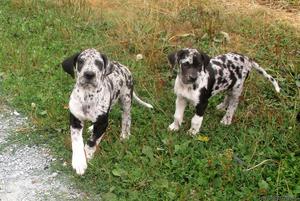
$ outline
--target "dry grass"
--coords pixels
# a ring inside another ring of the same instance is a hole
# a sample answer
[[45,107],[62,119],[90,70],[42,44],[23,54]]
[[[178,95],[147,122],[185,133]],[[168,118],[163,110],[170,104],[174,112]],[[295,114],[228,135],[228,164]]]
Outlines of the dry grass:
[[245,15],[254,15],[258,12],[263,12],[266,20],[269,22],[280,21],[288,23],[297,29],[300,29],[300,1],[296,0],[294,4],[289,3],[289,1],[285,1],[263,0],[232,0],[228,1],[224,0],[215,0],[218,2],[224,7],[224,11],[233,14],[234,16],[236,12]]

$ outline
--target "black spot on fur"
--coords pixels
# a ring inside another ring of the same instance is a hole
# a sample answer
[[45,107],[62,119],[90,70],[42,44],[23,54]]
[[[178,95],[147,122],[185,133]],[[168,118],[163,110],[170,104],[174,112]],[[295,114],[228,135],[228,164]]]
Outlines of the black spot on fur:
[[89,140],[87,142],[88,146],[93,147],[96,145],[96,141],[102,136],[106,129],[108,125],[108,113],[104,113],[106,114],[99,115],[95,123],[93,123],[93,134]]
[[71,112],[70,114],[70,124],[73,128],[78,129],[82,129],[81,121],[75,117]]
[[239,59],[237,57],[233,57],[235,58],[233,59],[237,61]]
[[221,68],[218,72],[221,77],[223,76],[223,70]]
[[230,71],[230,77],[231,83],[228,88],[231,89],[235,84],[237,80],[237,79],[234,73],[232,72],[234,71]]
[[244,57],[241,56],[240,59],[240,61],[244,63]]
[[208,104],[208,99],[211,97],[213,89],[213,85],[215,84],[215,76],[214,71],[211,65],[212,64],[209,64],[207,70],[209,74],[207,88],[205,88],[205,87],[200,90],[200,93],[199,102],[196,107],[196,114],[200,116],[203,116],[205,110]]
[[235,71],[239,79],[243,78],[242,77],[242,75],[239,68],[236,68]]
[[201,117],[204,115],[205,109],[206,109],[208,104],[208,100],[209,96],[208,95],[209,93],[207,89],[206,88],[202,88],[200,91],[199,103],[196,106],[196,114]]
[[218,90],[219,88],[219,86],[217,86],[216,85],[215,90]]
[[220,85],[221,84],[223,79],[221,78],[223,77],[219,77],[217,81],[217,84]]
[[228,60],[227,63],[228,67],[229,66],[234,63],[230,60]]
[[220,62],[213,60],[212,63],[218,66],[222,66],[222,64]]
[[270,79],[273,83],[274,82],[274,78],[271,77]]
[[223,63],[225,63],[227,59],[225,55],[222,55],[220,59],[221,59]]

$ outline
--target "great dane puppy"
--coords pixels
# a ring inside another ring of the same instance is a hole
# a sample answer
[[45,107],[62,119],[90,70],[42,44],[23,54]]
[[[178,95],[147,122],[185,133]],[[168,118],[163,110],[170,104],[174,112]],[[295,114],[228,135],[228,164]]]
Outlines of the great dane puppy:
[[233,115],[238,105],[239,99],[243,89],[244,82],[252,68],[256,70],[270,81],[274,86],[276,91],[280,93],[280,88],[276,80],[272,77],[262,68],[255,62],[251,59],[245,56],[235,53],[228,53],[211,58],[204,53],[195,49],[185,48],[168,55],[168,61],[173,68],[177,65],[179,66],[174,88],[175,94],[177,95],[176,102],[176,110],[174,116],[174,122],[169,125],[169,130],[174,131],[178,130],[182,122],[185,108],[188,102],[192,103],[195,107],[196,113],[191,121],[191,127],[189,131],[190,134],[194,135],[198,133],[202,123],[204,112],[208,104],[208,99],[213,96],[222,91],[228,91],[223,102],[217,106],[217,109],[226,110],[226,113],[220,123],[227,125],[231,124]]
[[[131,74],[127,67],[115,61],[111,61],[103,54],[94,49],[87,49],[69,57],[62,62],[62,68],[74,78],[76,78],[76,82],[70,97],[69,105],[70,115],[70,123],[72,146],[72,167],[76,170],[76,174],[83,175],[87,167],[87,159],[91,159],[108,125],[108,118],[111,107],[119,100],[122,108],[122,124],[121,139],[128,138],[130,134],[131,116],[130,114],[132,98],[136,98],[137,102],[149,108],[154,108],[149,104],[144,102],[137,97],[133,90],[133,79]],[[92,133],[84,148],[82,133],[85,120],[91,121],[93,125],[91,126]]]

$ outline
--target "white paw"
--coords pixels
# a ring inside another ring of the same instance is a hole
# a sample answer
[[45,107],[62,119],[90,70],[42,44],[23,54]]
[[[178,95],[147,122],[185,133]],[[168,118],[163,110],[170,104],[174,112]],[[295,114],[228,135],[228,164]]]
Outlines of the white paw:
[[75,170],[78,175],[83,175],[86,169],[87,169],[87,165],[86,158],[83,150],[82,152],[78,153],[73,153],[72,160],[72,166],[74,170]]
[[199,132],[193,128],[191,128],[188,130],[188,134],[194,136]]
[[220,123],[224,125],[230,125],[231,123],[231,118],[229,118],[225,116],[224,116]]
[[224,111],[225,109],[226,111],[226,108],[224,104],[225,103],[220,103],[220,104],[216,106],[216,109]]
[[122,141],[123,140],[129,139],[130,133],[121,133],[120,137]]
[[93,157],[96,150],[96,146],[92,147],[91,147],[86,144],[85,147],[85,152],[87,161],[91,160]]
[[179,127],[176,122],[173,122],[173,123],[169,125],[168,130],[171,131],[178,131],[179,129]]

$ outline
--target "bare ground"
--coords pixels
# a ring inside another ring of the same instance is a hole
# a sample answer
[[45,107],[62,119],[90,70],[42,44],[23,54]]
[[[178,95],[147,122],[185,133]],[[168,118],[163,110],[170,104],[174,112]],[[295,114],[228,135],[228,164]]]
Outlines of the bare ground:
[[74,188],[68,178],[60,172],[54,172],[50,170],[51,163],[57,159],[51,156],[49,150],[45,148],[36,146],[32,147],[27,146],[20,143],[6,139],[19,128],[24,127],[27,119],[21,116],[18,112],[9,110],[7,107],[0,106],[0,201],[28,201],[51,200],[83,200],[83,198],[88,199],[84,194]]

